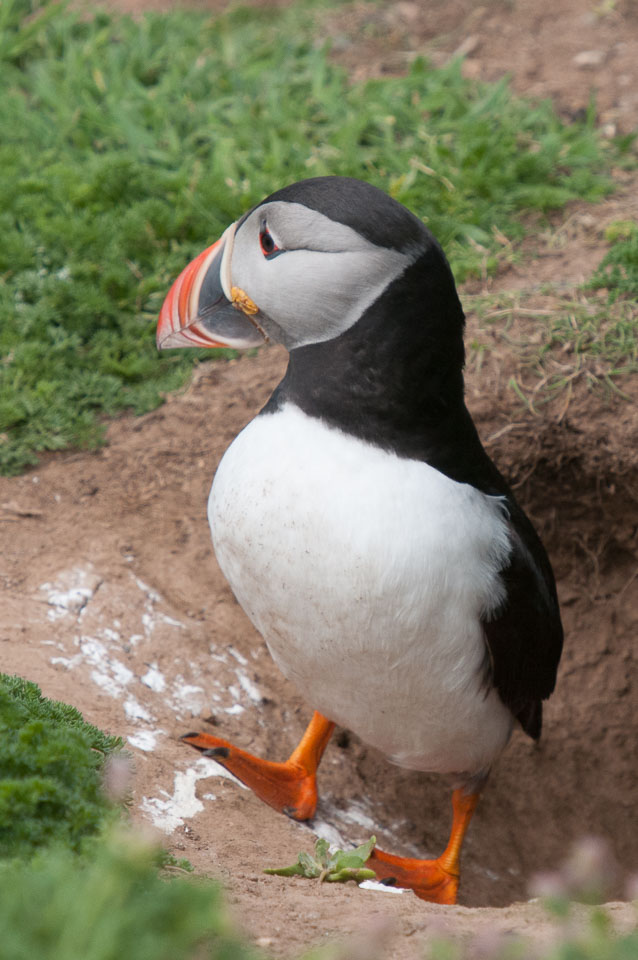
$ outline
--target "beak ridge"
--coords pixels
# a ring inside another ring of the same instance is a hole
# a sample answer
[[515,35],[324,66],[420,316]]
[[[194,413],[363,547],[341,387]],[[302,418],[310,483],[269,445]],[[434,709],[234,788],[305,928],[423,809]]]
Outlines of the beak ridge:
[[193,346],[225,346],[216,342],[197,329],[198,305],[199,295],[203,278],[222,243],[222,238],[202,252],[184,268],[171,287],[161,309],[157,326],[156,341],[158,349]]
[[230,281],[230,264],[235,228],[233,223],[219,240],[203,251],[183,269],[168,292],[159,315],[156,336],[157,349],[188,347],[230,347],[239,349],[264,343],[264,335],[239,302],[237,306],[227,297]]

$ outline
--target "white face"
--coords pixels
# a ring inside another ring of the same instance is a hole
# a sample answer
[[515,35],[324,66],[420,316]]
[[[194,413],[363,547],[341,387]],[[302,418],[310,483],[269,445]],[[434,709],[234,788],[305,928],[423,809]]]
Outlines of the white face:
[[[231,283],[245,292],[263,314],[280,328],[272,338],[291,348],[332,339],[347,330],[399,275],[416,259],[417,251],[413,255],[373,244],[351,228],[301,204],[274,200],[256,208],[236,230],[229,266]],[[268,256],[263,251],[261,237],[265,229],[281,252]],[[380,223],[380,238],[384,231]]]

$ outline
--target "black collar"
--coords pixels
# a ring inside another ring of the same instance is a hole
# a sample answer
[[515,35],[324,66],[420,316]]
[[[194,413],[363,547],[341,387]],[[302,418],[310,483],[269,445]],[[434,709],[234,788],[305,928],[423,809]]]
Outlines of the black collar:
[[351,435],[392,452],[401,457],[425,461],[454,480],[469,483],[486,493],[501,494],[508,492],[507,485],[483,449],[463,399],[464,316],[449,267],[437,243],[433,244],[401,275],[349,330],[333,340],[292,349],[285,376],[262,413],[274,412],[288,399],[307,413]]

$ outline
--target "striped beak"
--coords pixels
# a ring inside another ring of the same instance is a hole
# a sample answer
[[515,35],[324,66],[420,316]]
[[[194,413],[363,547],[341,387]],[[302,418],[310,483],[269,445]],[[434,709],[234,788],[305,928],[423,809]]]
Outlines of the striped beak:
[[230,268],[236,224],[232,223],[219,240],[196,257],[181,273],[171,287],[159,314],[156,339],[158,349],[192,347],[229,347],[239,349],[260,345],[267,339],[257,320],[258,308],[244,292],[232,286]]

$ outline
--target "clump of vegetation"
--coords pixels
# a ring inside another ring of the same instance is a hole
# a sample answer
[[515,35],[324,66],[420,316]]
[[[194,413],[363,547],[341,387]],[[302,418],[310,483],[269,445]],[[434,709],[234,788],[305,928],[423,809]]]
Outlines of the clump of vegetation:
[[3,960],[133,960],[248,960],[255,955],[233,932],[217,885],[180,876],[167,880],[159,878],[157,867],[157,849],[132,832],[115,831],[93,846],[90,857],[79,858],[69,850],[58,846],[27,862],[0,862],[0,921]]
[[103,789],[103,775],[106,758],[118,753],[123,745],[121,739],[109,736],[84,721],[80,713],[71,706],[44,698],[36,685],[20,678],[0,674],[0,820],[0,858],[21,858],[27,860],[37,851],[54,844],[61,844],[76,852],[80,851],[84,843],[103,829],[106,822],[117,816],[117,804],[111,801]]
[[485,296],[465,297],[466,307],[477,314],[481,330],[480,337],[469,343],[469,366],[480,369],[494,343],[502,343],[517,358],[517,367],[508,384],[530,413],[537,414],[550,402],[564,417],[575,389],[581,386],[607,394],[623,395],[623,382],[638,371],[638,332],[636,304],[624,298],[610,304],[605,297],[583,295],[577,291],[557,292],[551,289],[541,295],[517,291]]
[[605,232],[605,236],[611,247],[589,282],[588,287],[596,289],[606,288],[609,302],[614,303],[620,299],[638,301],[638,225],[633,221],[619,221],[610,225]]
[[3,960],[117,960],[125,956],[131,960],[246,960],[253,955],[232,932],[218,885],[210,882],[194,883],[182,875],[191,868],[187,861],[178,860],[123,825],[121,815],[128,788],[128,771],[121,738],[109,736],[86,722],[73,706],[44,698],[36,684],[0,673],[0,888],[0,923]]
[[389,192],[424,218],[447,250],[458,278],[491,268],[509,253],[508,240],[522,236],[521,213],[560,207],[572,198],[597,199],[610,188],[602,173],[615,146],[601,143],[593,127],[593,112],[584,123],[562,124],[549,102],[531,104],[514,96],[506,83],[478,84],[464,78],[458,61],[438,70],[418,61],[407,76],[353,85],[316,40],[316,19],[326,15],[311,3],[296,4],[273,19],[268,10],[236,10],[215,19],[189,9],[135,19],[64,7],[50,0],[4,0],[0,13],[0,337],[0,473],[15,473],[36,462],[39,451],[99,444],[103,435],[103,418],[126,409],[142,414],[160,403],[164,393],[183,384],[202,351],[155,353],[154,326],[164,294],[183,266],[243,211],[286,183],[312,175],[341,174],[364,178]]
[[288,867],[276,868],[268,868],[262,871],[266,874],[288,877],[298,876],[310,879],[317,879],[321,882],[338,883],[353,881],[358,884],[366,880],[376,880],[375,871],[364,866],[370,857],[376,843],[376,837],[372,836],[366,843],[350,850],[335,849],[331,852],[330,845],[326,839],[318,838],[316,842],[314,856],[305,852],[300,852],[296,863]]

